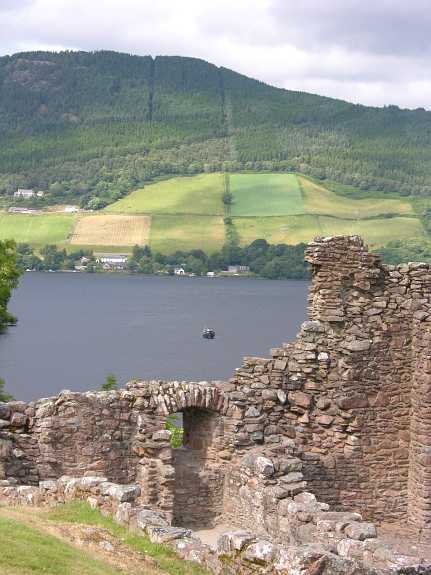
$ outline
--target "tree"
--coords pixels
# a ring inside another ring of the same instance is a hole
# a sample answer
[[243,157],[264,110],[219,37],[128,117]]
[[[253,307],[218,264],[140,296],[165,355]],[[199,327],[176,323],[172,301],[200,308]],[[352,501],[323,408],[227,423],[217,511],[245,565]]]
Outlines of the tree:
[[111,373],[107,375],[105,382],[101,387],[102,392],[103,391],[110,391],[118,389],[118,384],[117,379],[114,374]]
[[224,192],[222,199],[224,204],[227,205],[231,205],[233,201],[233,196],[230,192],[226,191],[227,192]]
[[0,241],[0,332],[8,325],[16,323],[16,319],[6,310],[11,296],[12,289],[17,287],[19,278],[21,273],[17,266],[16,257],[16,248],[15,243],[11,240],[7,240],[3,241]]
[[12,401],[14,400],[13,396],[8,393],[4,391],[5,383],[4,379],[0,378],[0,402],[7,402]]

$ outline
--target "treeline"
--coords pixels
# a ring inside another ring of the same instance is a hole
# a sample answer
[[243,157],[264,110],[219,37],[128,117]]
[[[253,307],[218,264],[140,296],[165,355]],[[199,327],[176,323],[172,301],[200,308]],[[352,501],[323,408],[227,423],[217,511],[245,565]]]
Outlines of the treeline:
[[382,109],[367,107],[303,93],[277,89],[200,60],[176,57],[140,57],[110,52],[84,53],[59,53],[31,52],[0,58],[0,196],[9,197],[19,186],[49,192],[44,202],[79,201],[83,207],[98,208],[119,198],[150,180],[162,176],[212,171],[263,170],[299,171],[315,177],[337,181],[360,189],[411,195],[431,195],[431,113],[421,109],[410,111],[391,106]]
[[[282,244],[272,245],[262,239],[258,239],[247,246],[243,247],[227,242],[220,252],[209,255],[201,250],[179,251],[169,255],[154,252],[147,246],[135,246],[131,255],[128,259],[125,270],[132,273],[173,275],[176,268],[183,268],[186,273],[200,276],[205,275],[210,271],[221,272],[234,265],[248,266],[253,275],[270,279],[301,279],[309,277],[308,267],[304,262],[304,254],[305,244],[290,246]],[[43,247],[38,255],[29,244],[17,244],[17,263],[20,270],[50,271],[69,270],[79,269],[88,272],[98,272],[104,271],[104,267],[90,250],[80,250],[69,253],[52,245]]]
[[[12,290],[17,287],[20,274],[20,271],[16,262],[16,254],[15,243],[9,239],[4,241],[0,241],[0,332],[4,330],[8,325],[13,325],[17,319],[8,312],[8,304],[11,296]],[[0,394],[2,390],[0,384]]]
[[389,242],[386,246],[375,250],[381,257],[383,262],[387,264],[394,265],[410,262],[418,262],[431,263],[431,242],[427,240],[423,240],[419,241],[415,240],[405,240],[401,241],[398,240]]

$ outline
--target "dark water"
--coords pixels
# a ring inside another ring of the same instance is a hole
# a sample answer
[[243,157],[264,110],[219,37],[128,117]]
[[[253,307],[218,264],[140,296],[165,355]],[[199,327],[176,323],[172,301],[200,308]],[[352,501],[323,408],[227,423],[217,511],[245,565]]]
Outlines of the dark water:
[[[305,316],[307,281],[276,281],[235,278],[167,278],[136,276],[52,273],[27,273],[11,299],[10,311],[19,317],[19,324],[0,336],[0,376],[6,380],[8,390],[18,399],[27,400],[56,394],[63,389],[79,390],[98,389],[109,372],[115,373],[121,385],[132,378],[155,379],[222,379],[230,377],[245,355],[268,356],[269,349],[293,338]],[[215,328],[218,337],[211,341],[202,339],[201,331],[206,325]]]

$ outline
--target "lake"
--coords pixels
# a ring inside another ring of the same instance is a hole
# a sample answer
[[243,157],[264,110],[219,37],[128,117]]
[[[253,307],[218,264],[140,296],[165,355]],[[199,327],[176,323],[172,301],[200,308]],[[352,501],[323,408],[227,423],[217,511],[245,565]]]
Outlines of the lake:
[[[276,281],[245,278],[210,278],[156,277],[139,275],[64,273],[26,273],[14,293],[9,310],[19,318],[18,324],[0,335],[0,376],[6,380],[6,389],[18,399],[27,400],[53,395],[64,389],[80,391],[100,388],[109,373],[114,373],[121,385],[133,378],[150,379],[208,380],[230,378],[246,354],[269,357],[269,349],[294,338],[305,316],[308,281]],[[215,328],[217,336],[214,340],[203,340],[201,333],[204,327]]]

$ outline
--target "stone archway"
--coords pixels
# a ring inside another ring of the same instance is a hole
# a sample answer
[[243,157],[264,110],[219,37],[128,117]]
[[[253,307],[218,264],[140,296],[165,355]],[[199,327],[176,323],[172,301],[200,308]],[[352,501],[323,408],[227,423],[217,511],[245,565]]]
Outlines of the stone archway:
[[[211,527],[223,513],[225,469],[233,451],[233,438],[235,423],[229,415],[229,401],[217,384],[177,382],[149,382],[142,391],[142,397],[138,438],[136,450],[141,457],[138,467],[137,478],[141,486],[143,503],[162,511],[177,525],[199,527]],[[176,450],[171,446],[169,433],[166,429],[167,416],[179,412],[183,414],[184,430],[184,445]]]
[[173,524],[185,527],[200,528],[212,527],[223,514],[224,489],[226,461],[223,457],[225,453],[225,441],[224,418],[216,412],[193,407],[183,410],[183,420],[184,438],[182,446],[173,450],[173,466],[175,470],[175,476],[173,506]]

